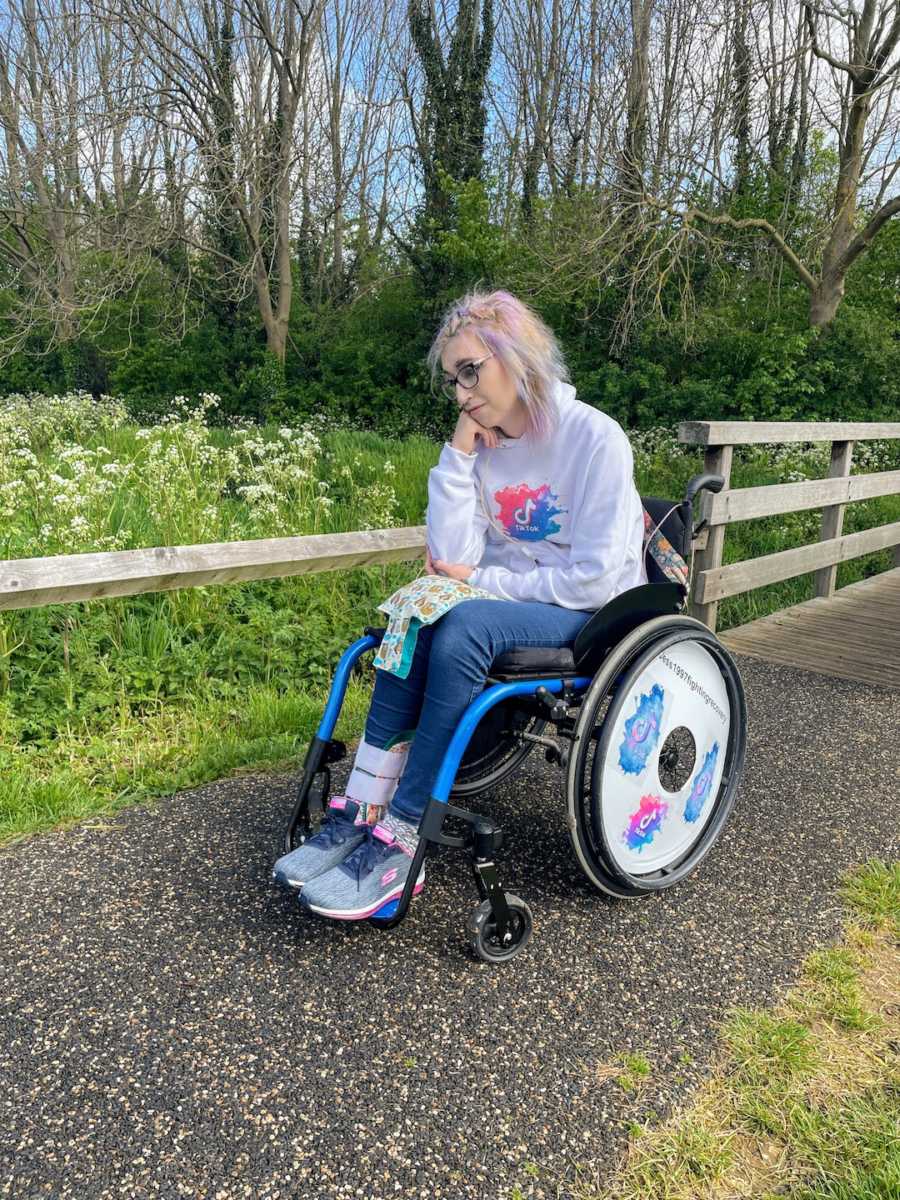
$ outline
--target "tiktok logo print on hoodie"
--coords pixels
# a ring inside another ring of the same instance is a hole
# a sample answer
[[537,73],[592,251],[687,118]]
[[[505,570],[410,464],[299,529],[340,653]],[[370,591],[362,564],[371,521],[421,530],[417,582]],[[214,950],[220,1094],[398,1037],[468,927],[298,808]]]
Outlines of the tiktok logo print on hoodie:
[[569,510],[555,505],[560,498],[551,492],[549,483],[531,489],[525,482],[515,486],[508,486],[494,493],[494,498],[499,506],[499,518],[508,534],[512,537],[528,541],[537,541],[559,532],[561,527],[553,518]]

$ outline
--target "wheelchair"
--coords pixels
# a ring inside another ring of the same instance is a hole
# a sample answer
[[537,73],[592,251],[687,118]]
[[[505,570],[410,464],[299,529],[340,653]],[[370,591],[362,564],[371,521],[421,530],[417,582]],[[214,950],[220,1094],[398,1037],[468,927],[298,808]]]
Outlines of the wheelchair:
[[[393,928],[406,916],[425,855],[440,845],[468,851],[479,901],[466,922],[467,940],[478,959],[499,964],[518,955],[532,937],[533,915],[527,903],[501,888],[495,858],[504,841],[502,831],[489,818],[462,807],[514,775],[537,746],[565,773],[567,824],[575,856],[588,880],[597,890],[619,899],[640,898],[673,886],[693,872],[713,847],[730,815],[742,774],[746,743],[746,703],[738,669],[726,649],[704,624],[685,613],[690,583],[672,582],[647,553],[648,583],[621,593],[589,618],[571,648],[513,648],[494,659],[483,692],[470,703],[451,739],[419,828],[420,839],[403,893],[367,919],[380,930]],[[320,725],[308,748],[295,804],[283,838],[286,853],[313,833],[312,816],[326,809],[331,785],[330,766],[346,756],[346,746],[332,737],[352,669],[361,656],[379,645],[385,629],[368,627],[340,658]],[[702,490],[721,491],[724,478],[703,473],[690,480],[683,501],[641,498],[653,522],[689,563],[694,534],[693,501]]]

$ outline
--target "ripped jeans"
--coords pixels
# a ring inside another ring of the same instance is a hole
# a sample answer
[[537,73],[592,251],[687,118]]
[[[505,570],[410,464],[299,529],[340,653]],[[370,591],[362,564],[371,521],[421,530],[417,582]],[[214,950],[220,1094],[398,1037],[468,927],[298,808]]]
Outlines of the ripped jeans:
[[490,665],[499,654],[514,647],[570,647],[592,613],[539,602],[473,599],[461,602],[433,624],[421,627],[408,675],[405,679],[378,669],[365,729],[365,741],[381,749],[404,731],[416,729],[407,764],[390,805],[392,812],[417,825],[421,819],[447,748],[466,707],[484,688]]

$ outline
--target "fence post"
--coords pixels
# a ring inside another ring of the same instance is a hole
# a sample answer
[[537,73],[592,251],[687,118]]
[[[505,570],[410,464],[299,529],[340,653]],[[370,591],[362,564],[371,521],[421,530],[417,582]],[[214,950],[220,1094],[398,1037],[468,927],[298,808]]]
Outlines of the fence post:
[[[691,572],[694,585],[701,571],[721,566],[726,525],[720,524],[709,528],[705,549],[694,552]],[[733,455],[733,445],[708,446],[705,453],[704,472],[722,475],[725,480],[724,491],[730,487],[730,477]],[[698,605],[692,598],[689,608],[690,614],[703,622],[714,632],[716,628],[718,601]]]
[[[831,460],[828,478],[845,477],[849,475],[854,445],[854,441],[833,441],[831,452]],[[824,507],[822,514],[820,541],[826,541],[840,536],[842,532],[845,503]],[[816,597],[830,598],[834,593],[837,573],[837,563],[827,567],[821,568],[815,572]]]

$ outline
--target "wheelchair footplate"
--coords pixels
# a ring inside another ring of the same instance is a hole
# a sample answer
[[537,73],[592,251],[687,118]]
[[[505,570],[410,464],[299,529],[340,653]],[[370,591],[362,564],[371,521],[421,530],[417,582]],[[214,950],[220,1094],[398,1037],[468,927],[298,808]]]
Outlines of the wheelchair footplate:
[[[510,960],[525,947],[532,934],[533,920],[530,908],[517,896],[504,892],[500,884],[494,857],[503,844],[503,832],[485,817],[431,797],[419,828],[420,841],[401,896],[390,901],[368,919],[370,924],[381,929],[394,928],[406,914],[421,867],[430,844],[470,850],[472,857],[472,871],[480,902],[470,915],[466,928],[469,943],[474,953],[485,962],[494,963]],[[447,816],[464,822],[468,828],[461,836],[443,831]]]

